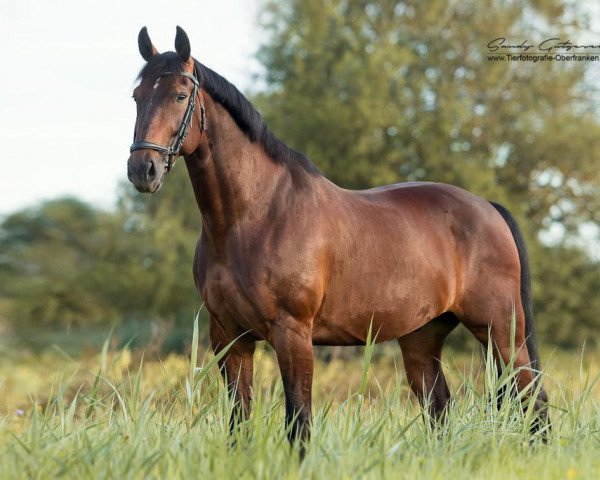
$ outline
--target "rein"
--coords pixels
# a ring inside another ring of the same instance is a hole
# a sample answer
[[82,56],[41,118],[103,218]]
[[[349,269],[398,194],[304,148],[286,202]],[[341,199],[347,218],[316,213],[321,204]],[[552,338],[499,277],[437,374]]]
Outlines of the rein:
[[[175,162],[175,158],[179,155],[179,151],[188,133],[191,126],[196,104],[196,97],[198,93],[199,83],[194,71],[194,75],[184,71],[179,73],[169,72],[162,73],[159,77],[176,76],[184,76],[190,79],[193,83],[194,87],[180,126],[172,143],[170,146],[164,146],[145,140],[133,142],[130,148],[130,153],[136,150],[148,149],[157,151],[166,155],[166,159],[164,165],[166,174],[173,168]],[[201,130],[205,131],[205,108],[201,99],[200,111],[201,115]]]

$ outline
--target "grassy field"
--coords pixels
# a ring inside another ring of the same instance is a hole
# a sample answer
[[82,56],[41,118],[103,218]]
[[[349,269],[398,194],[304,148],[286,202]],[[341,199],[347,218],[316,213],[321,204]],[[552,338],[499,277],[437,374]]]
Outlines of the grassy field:
[[455,400],[445,429],[435,435],[406,387],[398,351],[390,348],[369,360],[370,348],[364,358],[317,363],[315,375],[313,436],[303,463],[288,445],[283,425],[283,396],[273,352],[261,347],[256,356],[254,416],[237,432],[233,447],[228,436],[228,413],[231,408],[213,357],[201,351],[196,357],[197,342],[189,357],[171,355],[159,361],[128,350],[110,351],[108,341],[102,351],[83,354],[74,359],[62,352],[50,350],[37,354],[3,350],[0,365],[0,478],[236,478],[474,478],[491,479],[524,478],[565,479],[600,478],[600,387],[598,383],[599,362],[595,356],[558,354],[545,356],[547,371],[545,383],[551,397],[553,428],[548,445],[530,441],[527,428],[532,416],[507,399],[499,411],[492,407],[494,394],[510,375],[496,379],[495,371],[484,369],[477,352],[471,357],[447,355],[447,375]]

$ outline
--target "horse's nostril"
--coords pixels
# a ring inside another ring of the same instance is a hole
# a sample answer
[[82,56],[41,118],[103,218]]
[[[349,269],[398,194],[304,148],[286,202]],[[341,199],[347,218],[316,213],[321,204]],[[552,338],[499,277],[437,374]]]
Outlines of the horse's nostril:
[[147,174],[147,178],[151,181],[155,179],[156,175],[156,169],[154,163],[155,162],[150,161],[148,163]]

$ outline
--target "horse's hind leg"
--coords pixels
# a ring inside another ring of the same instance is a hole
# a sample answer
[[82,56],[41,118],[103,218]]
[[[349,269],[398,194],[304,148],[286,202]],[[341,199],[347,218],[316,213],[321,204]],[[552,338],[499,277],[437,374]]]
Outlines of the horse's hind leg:
[[[513,362],[514,368],[518,370],[515,377],[517,390],[522,391],[527,388],[532,388],[535,380],[535,373],[531,368],[531,361],[525,340],[525,319],[520,297],[518,293],[513,296],[504,294],[501,288],[490,291],[489,295],[480,297],[472,306],[468,305],[461,320],[486,349],[490,339],[492,342],[493,352],[498,368]],[[532,427],[532,434],[547,423],[547,394],[542,387],[534,402],[534,409],[538,417]],[[511,325],[513,314],[513,306],[511,298],[515,299],[514,309],[515,333],[514,344],[511,340]],[[500,394],[507,394],[507,389],[503,389]],[[501,397],[497,402],[501,403]],[[533,388],[530,393],[534,392]]]
[[441,366],[441,355],[444,342],[451,331],[460,323],[454,314],[447,312],[437,317],[419,329],[398,339],[402,351],[405,370],[410,386],[422,405],[429,402],[429,411],[434,422],[443,417],[450,399],[450,395]]

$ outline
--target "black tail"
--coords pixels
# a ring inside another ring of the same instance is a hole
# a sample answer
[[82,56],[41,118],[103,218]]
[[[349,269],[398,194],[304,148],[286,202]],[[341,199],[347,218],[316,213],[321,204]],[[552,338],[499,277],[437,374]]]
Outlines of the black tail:
[[531,368],[539,372],[540,364],[537,346],[532,300],[531,295],[531,276],[527,251],[525,241],[516,221],[512,215],[506,208],[499,204],[494,202],[490,202],[493,207],[499,212],[507,224],[513,236],[518,252],[521,268],[521,287],[520,285],[521,300],[524,311],[525,319],[525,331],[526,343],[531,363]]

